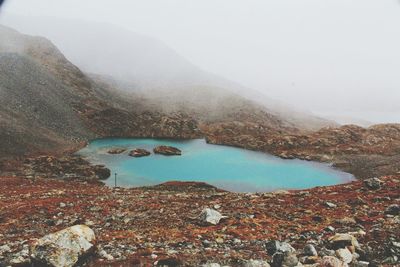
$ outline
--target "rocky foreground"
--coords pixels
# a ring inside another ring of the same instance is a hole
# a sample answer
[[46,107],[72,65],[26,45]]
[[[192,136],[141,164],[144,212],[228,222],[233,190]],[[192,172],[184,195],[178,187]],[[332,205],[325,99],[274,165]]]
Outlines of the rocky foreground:
[[[310,190],[256,194],[244,194],[225,192],[205,184],[172,182],[155,187],[127,189],[119,188],[113,189],[92,181],[68,181],[56,179],[2,177],[0,185],[0,266],[29,266],[33,263],[40,267],[44,263],[57,266],[56,257],[65,252],[73,264],[92,266],[267,266],[296,266],[302,265],[323,266],[377,266],[381,264],[392,265],[399,264],[400,244],[400,174],[328,187],[318,187]],[[60,250],[60,246],[68,246],[77,242],[82,250]],[[74,225],[83,225],[82,228],[65,229]],[[48,235],[65,228],[64,232]]]

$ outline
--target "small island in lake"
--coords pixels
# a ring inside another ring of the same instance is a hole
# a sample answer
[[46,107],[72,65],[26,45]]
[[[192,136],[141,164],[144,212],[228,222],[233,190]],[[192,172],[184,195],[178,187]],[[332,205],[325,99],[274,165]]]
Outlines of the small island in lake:
[[152,150],[155,152],[153,153],[160,154],[169,156],[174,155],[182,155],[182,154],[181,150],[175,147],[170,146],[166,146],[162,145],[164,146],[158,146]]
[[133,150],[129,153],[129,156],[136,157],[140,157],[149,156],[151,153],[148,151],[144,149],[138,148],[137,148]]
[[120,154],[126,151],[126,148],[113,148],[109,150],[108,149],[108,154]]

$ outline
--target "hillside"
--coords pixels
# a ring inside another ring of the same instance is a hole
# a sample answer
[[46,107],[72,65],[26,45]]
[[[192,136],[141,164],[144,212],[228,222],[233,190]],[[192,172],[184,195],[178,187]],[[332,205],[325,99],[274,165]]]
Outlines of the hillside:
[[198,88],[190,98],[180,98],[180,91],[176,90],[173,95],[155,91],[152,97],[144,96],[139,93],[130,94],[117,89],[121,87],[97,75],[88,76],[67,60],[53,44],[45,38],[23,35],[9,28],[0,26],[0,72],[1,78],[0,82],[2,124],[0,128],[1,136],[7,141],[2,143],[1,157],[33,153],[62,151],[72,149],[95,137],[114,136],[190,138],[203,136],[199,128],[201,124],[229,121],[250,121],[278,131],[296,131],[292,124],[282,120],[261,106],[236,94],[212,90],[215,88]]
[[[295,127],[307,130],[316,130],[328,126],[338,126],[335,122],[314,115],[306,111],[300,110],[270,98],[262,93],[201,69],[182,56],[161,41],[151,37],[133,32],[117,26],[103,23],[45,17],[28,17],[9,15],[5,14],[0,21],[17,29],[24,33],[45,36],[57,45],[69,60],[85,72],[110,77],[117,82],[119,87],[130,93],[140,93],[147,99],[151,99],[155,96],[170,95],[174,93],[179,89],[179,103],[172,102],[173,105],[179,105],[189,99],[200,90],[207,89],[211,94],[208,99],[213,99],[222,94],[228,97],[233,94],[257,103],[280,120],[288,122]],[[170,98],[174,101],[178,98]],[[184,106],[190,108],[190,104]]]

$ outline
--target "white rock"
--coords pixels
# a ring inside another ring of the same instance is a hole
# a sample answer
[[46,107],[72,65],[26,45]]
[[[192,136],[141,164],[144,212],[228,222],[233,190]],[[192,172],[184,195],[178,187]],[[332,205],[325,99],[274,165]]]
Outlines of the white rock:
[[358,262],[354,263],[354,267],[367,267],[369,266],[369,262],[363,261],[356,261]]
[[114,257],[106,252],[107,251],[101,250],[98,252],[99,256],[100,256],[105,259],[108,260],[114,260]]
[[221,267],[221,265],[217,263],[206,263],[208,264],[203,264],[202,267]]
[[215,225],[217,225],[219,222],[223,217],[218,211],[208,208],[205,208],[201,213],[199,217],[201,221],[205,223],[209,223]]
[[340,249],[336,250],[336,254],[339,259],[345,263],[351,263],[353,259],[353,256],[351,252],[346,248],[342,249]]
[[248,261],[243,264],[243,267],[270,267],[270,264],[268,262],[260,260],[252,260],[252,259]]
[[336,208],[337,206],[337,205],[331,202],[326,202],[325,205],[330,208]]
[[319,265],[321,267],[348,267],[348,264],[341,261],[335,257],[331,256],[324,256]]
[[359,248],[360,247],[358,242],[356,238],[353,236],[349,234],[335,234],[335,235],[329,238],[329,241],[334,244],[340,244],[344,247],[343,248],[346,246],[353,246],[357,248]]
[[80,258],[88,254],[94,247],[95,239],[95,235],[92,229],[85,225],[76,225],[55,233],[49,234],[38,240],[31,246],[31,255],[32,259],[44,265],[59,267],[71,267],[75,265]]

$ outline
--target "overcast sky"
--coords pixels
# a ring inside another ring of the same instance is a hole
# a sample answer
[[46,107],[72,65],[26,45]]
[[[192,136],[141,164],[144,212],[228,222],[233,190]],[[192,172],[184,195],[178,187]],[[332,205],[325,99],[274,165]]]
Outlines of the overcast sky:
[[101,22],[108,22],[160,39],[195,64],[206,70],[264,92],[269,96],[321,114],[349,115],[373,121],[400,121],[400,2],[396,0],[111,0],[7,0],[2,12],[25,15],[75,18]]

